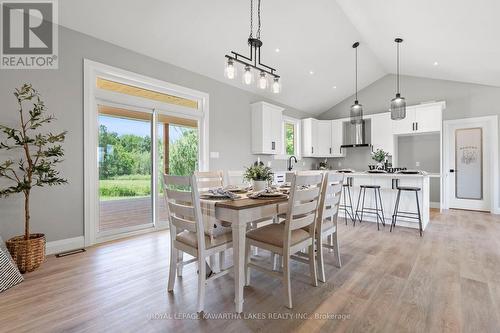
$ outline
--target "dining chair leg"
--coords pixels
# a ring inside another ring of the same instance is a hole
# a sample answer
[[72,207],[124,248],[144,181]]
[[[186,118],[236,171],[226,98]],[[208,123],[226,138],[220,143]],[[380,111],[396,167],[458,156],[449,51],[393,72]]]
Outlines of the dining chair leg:
[[221,251],[220,253],[219,251],[219,269],[220,271],[224,270],[225,266],[225,251]]
[[341,261],[339,247],[338,233],[336,230],[336,232],[332,234],[333,238],[333,240],[335,251],[334,249],[335,253],[337,262],[337,267],[341,268]]
[[321,282],[325,282],[326,281],[325,277],[324,268],[323,245],[322,240],[323,242],[321,235],[320,235],[316,237],[317,255],[318,274],[318,278]]
[[284,265],[283,272],[283,283],[285,294],[285,304],[288,308],[292,309],[292,298],[291,291],[290,270],[290,256],[288,252],[286,252],[283,258]]
[[175,282],[176,272],[177,268],[178,250],[172,246],[171,247],[170,265],[169,272],[168,289],[166,289],[170,292],[173,291]]
[[198,299],[197,312],[202,312],[204,309],[205,288],[206,280],[206,266],[205,259],[200,256],[199,255],[198,264],[198,272],[199,270],[198,279]]
[[318,286],[317,279],[317,269],[315,257],[314,244],[314,239],[313,237],[312,244],[308,248],[309,261],[310,271],[312,283],[313,286]]
[[330,248],[329,248],[328,252],[331,252],[329,253],[333,252],[333,248],[332,250],[331,246],[333,246],[333,239],[331,233],[330,236],[329,234],[327,238],[328,244],[329,246],[330,244]]
[[250,285],[251,275],[249,263],[250,263],[251,251],[251,247],[249,243],[247,241],[246,245],[245,254],[245,285],[248,286]]
[[182,277],[183,271],[183,252],[179,250],[177,250],[177,261],[178,265],[177,270],[177,275],[178,277]]

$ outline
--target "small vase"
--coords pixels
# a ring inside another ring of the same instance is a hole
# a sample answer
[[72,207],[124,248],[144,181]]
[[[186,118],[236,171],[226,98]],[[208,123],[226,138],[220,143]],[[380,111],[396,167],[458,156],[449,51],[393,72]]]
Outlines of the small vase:
[[258,180],[253,180],[253,190],[256,191],[260,191],[266,189],[268,186],[268,181]]

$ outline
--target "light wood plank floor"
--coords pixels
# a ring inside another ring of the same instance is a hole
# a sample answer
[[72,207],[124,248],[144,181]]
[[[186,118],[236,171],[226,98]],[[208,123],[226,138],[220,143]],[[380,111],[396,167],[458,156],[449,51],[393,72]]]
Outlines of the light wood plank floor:
[[[0,294],[0,332],[234,332],[388,332],[500,332],[500,218],[484,213],[450,211],[444,214],[432,212],[432,220],[422,239],[416,230],[400,228],[389,234],[389,226],[377,233],[375,223],[363,223],[355,227],[342,225],[340,229],[342,269],[335,268],[333,255],[326,255],[327,282],[316,288],[310,285],[307,265],[295,262],[292,267],[293,312],[283,307],[283,293],[280,281],[258,272],[252,272],[252,285],[246,289],[243,319],[194,319],[196,303],[196,269],[192,264],[185,268],[184,277],[177,280],[174,293],[166,293],[169,255],[168,232],[161,232],[127,239],[91,248],[86,253],[64,258],[50,257],[40,270],[26,275],[26,281],[12,289]],[[233,316],[234,305],[233,280],[231,274],[208,284],[206,302],[207,315]],[[175,314],[190,316],[185,320],[167,319]],[[270,260],[263,251],[259,260]],[[250,319],[251,316],[266,316],[266,319]],[[269,318],[272,312],[276,318]]]

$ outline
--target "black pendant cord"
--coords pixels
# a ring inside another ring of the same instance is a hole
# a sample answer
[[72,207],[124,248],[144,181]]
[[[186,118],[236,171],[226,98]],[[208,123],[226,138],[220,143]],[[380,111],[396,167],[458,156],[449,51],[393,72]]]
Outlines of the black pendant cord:
[[398,41],[397,46],[397,94],[400,94],[400,88],[399,75],[400,77],[399,68],[399,44],[400,44]]
[[258,22],[257,39],[261,40],[260,39],[261,35],[261,0],[258,0]]
[[250,11],[250,33],[249,38],[252,39],[253,37],[253,0],[250,1],[251,6]]
[[355,49],[355,97],[356,103],[358,100],[358,91],[357,87],[358,81],[358,55],[357,46]]

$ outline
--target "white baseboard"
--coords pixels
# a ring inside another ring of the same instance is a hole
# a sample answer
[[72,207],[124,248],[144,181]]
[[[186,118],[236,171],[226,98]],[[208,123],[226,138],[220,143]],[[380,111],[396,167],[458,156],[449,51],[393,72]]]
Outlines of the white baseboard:
[[68,251],[76,249],[83,248],[85,244],[84,236],[79,236],[77,237],[48,242],[46,244],[46,255],[56,254],[62,252]]
[[440,207],[440,202],[430,202],[430,208],[435,208],[439,209]]

